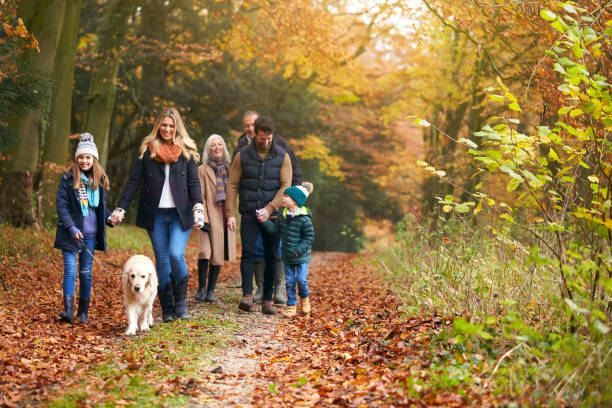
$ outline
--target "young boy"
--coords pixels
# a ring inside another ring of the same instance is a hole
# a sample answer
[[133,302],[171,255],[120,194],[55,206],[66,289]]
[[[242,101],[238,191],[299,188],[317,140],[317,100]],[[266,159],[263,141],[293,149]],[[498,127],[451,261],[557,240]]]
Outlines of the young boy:
[[302,313],[309,315],[311,310],[307,278],[312,244],[314,240],[314,231],[312,223],[310,209],[304,206],[306,200],[313,188],[312,183],[304,182],[302,186],[292,186],[285,190],[281,209],[280,207],[276,221],[268,220],[262,225],[270,234],[280,234],[282,238],[282,259],[284,264],[287,298],[287,308],[284,314],[287,317],[294,317],[297,313],[296,282],[300,299]]

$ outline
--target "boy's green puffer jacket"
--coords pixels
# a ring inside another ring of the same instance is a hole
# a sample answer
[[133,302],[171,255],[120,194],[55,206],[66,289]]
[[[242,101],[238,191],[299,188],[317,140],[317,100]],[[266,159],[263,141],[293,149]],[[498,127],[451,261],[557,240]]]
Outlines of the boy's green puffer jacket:
[[282,238],[282,259],[285,264],[292,265],[306,263],[310,261],[311,249],[314,238],[314,231],[311,218],[311,212],[309,208],[301,206],[293,218],[289,219],[287,213],[287,209],[283,207],[279,208],[277,220],[273,221],[269,219],[262,225],[270,234],[280,234]]

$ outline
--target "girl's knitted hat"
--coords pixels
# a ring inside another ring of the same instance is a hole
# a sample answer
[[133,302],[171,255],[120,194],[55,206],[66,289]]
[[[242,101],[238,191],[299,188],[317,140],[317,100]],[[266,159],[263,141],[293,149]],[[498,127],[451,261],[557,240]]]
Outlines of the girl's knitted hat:
[[77,148],[75,152],[75,159],[82,154],[89,154],[99,160],[98,150],[96,145],[94,142],[94,137],[89,133],[82,133],[80,136],[80,140],[78,144]]

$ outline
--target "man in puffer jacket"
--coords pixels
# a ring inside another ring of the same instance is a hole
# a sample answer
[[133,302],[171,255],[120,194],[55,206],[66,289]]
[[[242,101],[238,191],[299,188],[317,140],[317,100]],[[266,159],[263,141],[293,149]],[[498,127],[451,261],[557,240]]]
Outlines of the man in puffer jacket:
[[300,298],[301,312],[306,315],[310,315],[311,309],[307,277],[312,245],[314,238],[314,232],[310,209],[304,205],[308,196],[312,191],[312,183],[305,182],[302,186],[292,186],[285,190],[282,203],[283,207],[279,208],[277,220],[273,221],[269,219],[263,223],[263,227],[271,234],[280,234],[283,242],[282,251],[282,259],[284,263],[287,298],[287,308],[284,315],[291,318],[297,314],[296,283],[298,288],[298,294]]

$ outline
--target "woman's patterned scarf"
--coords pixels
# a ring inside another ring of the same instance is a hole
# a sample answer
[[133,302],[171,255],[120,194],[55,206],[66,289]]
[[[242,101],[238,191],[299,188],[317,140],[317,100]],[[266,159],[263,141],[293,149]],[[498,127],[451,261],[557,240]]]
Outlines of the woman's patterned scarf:
[[221,158],[214,157],[209,155],[207,164],[215,171],[216,179],[216,202],[219,206],[226,198],[226,186],[228,179],[229,172],[227,165],[227,161],[225,157]]
[[84,217],[88,216],[88,207],[97,208],[99,204],[99,188],[93,191],[91,188],[93,184],[93,180],[88,179],[88,177],[83,173],[81,173],[81,179],[82,183],[78,191],[79,202],[80,202],[82,213]]

